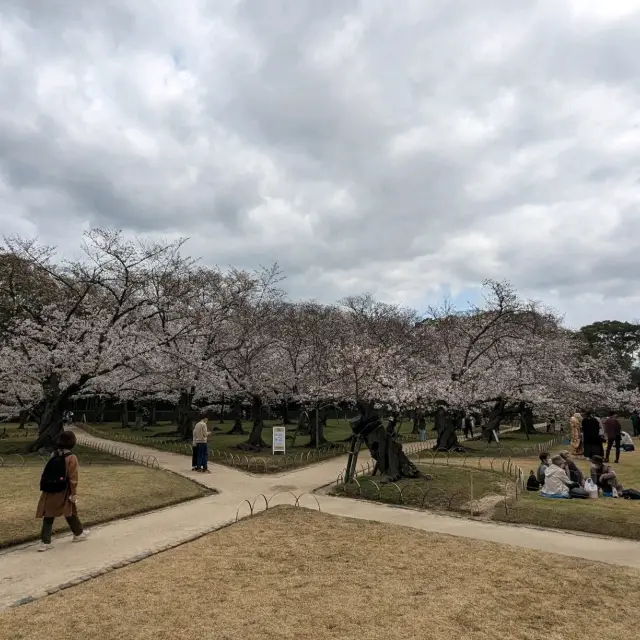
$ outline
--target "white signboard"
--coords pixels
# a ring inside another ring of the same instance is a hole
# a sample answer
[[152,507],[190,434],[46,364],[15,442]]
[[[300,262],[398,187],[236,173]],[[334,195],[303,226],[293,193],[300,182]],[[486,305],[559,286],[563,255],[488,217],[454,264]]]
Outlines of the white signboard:
[[285,453],[286,449],[286,427],[273,427],[272,442],[273,454],[278,453]]

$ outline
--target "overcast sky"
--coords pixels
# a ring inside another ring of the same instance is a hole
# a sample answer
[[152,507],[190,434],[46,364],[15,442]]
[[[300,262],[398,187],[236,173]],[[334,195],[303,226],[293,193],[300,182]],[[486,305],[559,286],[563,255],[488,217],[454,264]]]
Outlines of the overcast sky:
[[556,306],[573,326],[603,318],[640,318],[640,19],[640,0],[242,0],[0,0],[0,232],[38,237],[70,253],[78,244],[83,228],[112,227],[156,237],[190,236],[189,252],[212,264],[247,267],[280,262],[291,295],[327,301],[368,290],[385,299],[423,308],[448,292],[460,301],[477,297],[477,285],[485,278],[508,279],[525,294]]

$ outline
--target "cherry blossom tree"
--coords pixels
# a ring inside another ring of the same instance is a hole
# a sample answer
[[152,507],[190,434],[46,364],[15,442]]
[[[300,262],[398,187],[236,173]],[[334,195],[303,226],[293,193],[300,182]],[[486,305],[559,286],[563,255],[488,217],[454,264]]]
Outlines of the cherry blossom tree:
[[241,300],[233,306],[217,337],[218,347],[209,359],[203,373],[218,378],[222,375],[227,393],[233,397],[246,399],[251,405],[252,430],[247,441],[237,447],[248,450],[260,450],[268,446],[262,439],[265,405],[280,400],[282,393],[279,383],[281,377],[278,372],[282,365],[282,353],[278,346],[277,326],[280,320],[284,293],[278,286],[282,276],[276,264],[255,274],[254,285]]
[[23,316],[9,328],[1,356],[4,373],[26,383],[37,382],[41,390],[41,398],[30,408],[39,425],[39,435],[29,448],[51,447],[62,428],[62,416],[71,398],[96,379],[125,369],[130,362],[153,349],[156,343],[157,334],[145,330],[166,301],[153,296],[149,289],[150,277],[158,273],[179,273],[190,265],[179,253],[182,241],[172,243],[149,243],[142,240],[126,241],[120,232],[95,230],[86,233],[83,248],[84,257],[80,260],[56,262],[54,249],[16,238],[6,239],[7,251],[26,264],[44,280],[53,292],[53,301],[42,306],[30,305],[27,293],[15,297],[24,301],[20,306]]

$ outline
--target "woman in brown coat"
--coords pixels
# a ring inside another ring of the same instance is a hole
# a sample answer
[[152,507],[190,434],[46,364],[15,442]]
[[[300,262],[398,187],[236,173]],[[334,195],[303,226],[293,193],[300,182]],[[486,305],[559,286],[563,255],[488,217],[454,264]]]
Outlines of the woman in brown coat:
[[50,550],[53,525],[55,517],[64,517],[74,535],[73,542],[85,540],[89,532],[84,530],[77,513],[76,501],[78,480],[78,458],[71,452],[76,443],[76,435],[70,431],[63,431],[58,440],[58,447],[52,456],[61,455],[65,457],[65,462],[67,481],[67,486],[65,491],[58,493],[50,493],[42,492],[37,507],[36,518],[43,518],[41,534],[41,544],[37,550],[45,551]]

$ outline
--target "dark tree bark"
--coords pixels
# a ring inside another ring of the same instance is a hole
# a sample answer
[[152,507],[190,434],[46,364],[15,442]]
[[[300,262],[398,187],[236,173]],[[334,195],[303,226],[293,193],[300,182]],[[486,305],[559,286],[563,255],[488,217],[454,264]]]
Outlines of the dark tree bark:
[[282,417],[283,425],[287,425],[291,424],[291,419],[290,421],[288,402],[285,400],[283,404],[282,411]]
[[149,410],[146,422],[147,426],[157,426],[157,409],[155,400],[151,400],[149,406]]
[[375,414],[366,415],[368,411],[361,414],[360,419],[351,427],[355,437],[360,437],[367,447],[376,464],[376,469],[380,474],[385,476],[391,481],[395,481],[401,478],[416,478],[421,476],[420,472],[407,457],[403,451],[401,443],[390,435],[379,416]]
[[195,394],[195,387],[192,387],[188,390],[182,390],[179,397],[176,411],[177,433],[182,440],[188,440],[192,437],[193,423],[192,401]]
[[269,446],[262,438],[262,433],[264,426],[263,416],[264,408],[262,400],[259,396],[253,396],[252,401],[251,413],[253,424],[249,439],[244,443],[237,445],[238,448],[242,450],[261,450]]
[[412,435],[417,435],[421,428],[426,428],[426,421],[425,417],[424,412],[420,410],[416,410],[414,413]]
[[493,431],[498,432],[502,421],[504,418],[506,404],[504,400],[500,398],[495,403],[492,409],[487,422],[483,427],[483,437],[486,438],[489,443],[493,440]]
[[26,422],[28,421],[29,414],[29,410],[21,410],[19,414],[19,424],[18,429],[25,429]]
[[136,401],[134,404],[135,418],[135,429],[142,429],[144,425],[143,407],[140,402]]
[[100,397],[98,401],[97,415],[96,420],[97,423],[104,423],[104,415],[106,404],[106,400],[102,397]]
[[226,394],[222,393],[220,407],[220,413],[219,424],[223,424],[224,422],[225,401],[225,395]]
[[36,418],[38,425],[38,438],[27,446],[26,451],[31,452],[43,449],[52,451],[59,436],[63,429],[63,414],[69,405],[69,399],[87,382],[88,378],[83,376],[77,383],[63,390],[60,389],[60,381],[58,375],[53,372],[43,384],[43,400],[34,407],[31,413]]
[[121,413],[121,424],[122,428],[128,428],[129,426],[128,400],[120,403]]
[[524,403],[520,403],[519,409],[520,417],[520,431],[525,433],[529,441],[530,439],[530,434],[534,434],[536,431],[535,429],[533,412],[532,408],[523,402]]
[[301,411],[298,417],[298,432],[302,434],[309,432],[310,426],[310,420],[308,411],[301,410]]
[[459,443],[457,433],[457,421],[459,418],[458,412],[452,412],[443,407],[439,407],[435,415],[435,428],[437,436],[437,441],[435,446],[435,450],[442,451],[449,451],[456,450],[461,451],[465,449]]
[[243,427],[242,420],[242,407],[240,403],[235,403],[233,406],[233,419],[234,421],[231,430],[227,432],[230,435],[246,435],[246,432]]
[[[307,446],[309,448],[317,448],[331,443],[324,437],[324,430],[326,426],[328,414],[326,409],[314,409],[309,412],[309,428],[310,440]],[[316,418],[318,422],[316,426]]]

